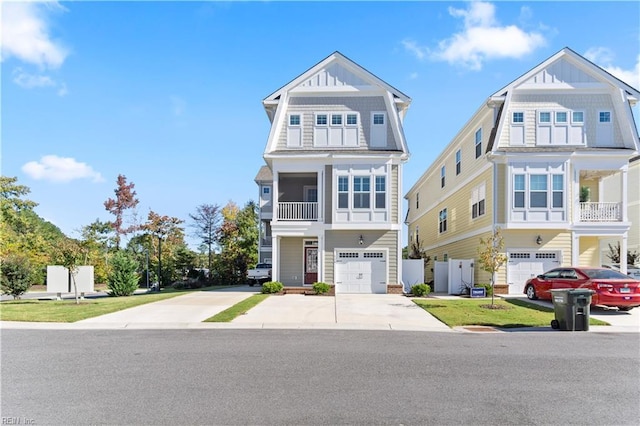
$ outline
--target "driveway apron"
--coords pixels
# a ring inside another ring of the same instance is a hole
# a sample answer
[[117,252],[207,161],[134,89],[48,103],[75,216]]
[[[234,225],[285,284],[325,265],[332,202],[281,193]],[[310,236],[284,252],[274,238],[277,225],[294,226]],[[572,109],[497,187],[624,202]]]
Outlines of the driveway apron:
[[96,317],[77,322],[76,324],[98,324],[113,325],[118,324],[125,326],[138,324],[147,325],[154,324],[158,326],[165,324],[175,324],[198,323],[240,302],[256,293],[248,292],[218,291],[204,291],[200,292],[194,292],[164,300],[143,305]]

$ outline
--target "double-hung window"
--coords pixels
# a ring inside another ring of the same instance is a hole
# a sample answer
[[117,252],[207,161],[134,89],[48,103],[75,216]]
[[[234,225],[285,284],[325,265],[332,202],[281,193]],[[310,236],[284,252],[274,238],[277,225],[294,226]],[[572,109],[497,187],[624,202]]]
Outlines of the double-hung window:
[[476,218],[485,214],[485,201],[486,187],[484,182],[473,189],[471,198],[472,202],[472,218]]
[[384,209],[386,205],[386,181],[385,176],[375,176],[375,209]]
[[358,176],[353,177],[353,207],[357,209],[366,209],[370,208],[370,177]]
[[482,154],[482,130],[481,128],[476,131],[475,136],[475,158],[479,158]]
[[447,208],[443,209],[439,212],[439,233],[444,233],[447,229]]
[[338,208],[348,208],[349,194],[349,176],[338,176]]
[[552,175],[552,208],[563,208],[564,190],[564,175]]
[[515,174],[514,177],[514,208],[525,208],[525,174]]
[[529,176],[529,185],[530,189],[529,200],[529,204],[531,208],[547,208],[548,186],[548,176],[544,174],[534,174]]
[[442,166],[441,169],[441,187],[442,189],[445,185],[446,174],[446,170],[445,166]]
[[461,150],[457,150],[455,154],[455,161],[456,171],[456,175],[459,175],[461,172]]

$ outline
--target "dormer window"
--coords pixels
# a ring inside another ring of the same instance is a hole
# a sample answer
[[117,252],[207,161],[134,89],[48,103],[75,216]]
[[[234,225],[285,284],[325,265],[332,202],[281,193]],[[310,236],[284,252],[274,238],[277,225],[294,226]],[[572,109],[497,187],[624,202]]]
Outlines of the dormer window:
[[291,114],[289,118],[289,125],[292,126],[299,126],[301,122],[299,114]]
[[327,125],[327,115],[325,114],[320,114],[316,115],[316,125]]
[[334,126],[338,125],[342,125],[342,115],[338,114],[332,114],[331,119],[331,125],[335,125]]
[[346,117],[346,124],[349,125],[358,125],[357,114],[347,114]]

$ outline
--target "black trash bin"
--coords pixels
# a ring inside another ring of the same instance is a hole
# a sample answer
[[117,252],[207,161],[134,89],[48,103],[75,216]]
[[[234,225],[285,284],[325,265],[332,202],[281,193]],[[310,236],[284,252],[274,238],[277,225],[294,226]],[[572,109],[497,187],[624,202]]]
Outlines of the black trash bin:
[[569,331],[589,331],[590,307],[592,296],[595,292],[588,289],[556,289],[551,290],[555,316],[555,319],[551,321],[551,328]]

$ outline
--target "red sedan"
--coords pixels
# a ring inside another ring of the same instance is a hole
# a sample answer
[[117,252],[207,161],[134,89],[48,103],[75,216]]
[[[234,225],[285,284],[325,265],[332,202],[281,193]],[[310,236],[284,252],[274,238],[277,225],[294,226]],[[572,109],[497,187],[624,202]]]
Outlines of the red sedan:
[[640,305],[640,281],[610,269],[600,268],[593,268],[560,267],[551,270],[527,281],[524,292],[530,300],[539,299],[551,299],[551,290],[556,289],[579,288],[589,289],[595,291],[592,297],[592,305],[600,305],[617,308],[622,311],[627,311]]

